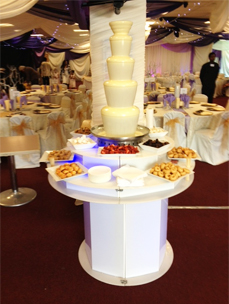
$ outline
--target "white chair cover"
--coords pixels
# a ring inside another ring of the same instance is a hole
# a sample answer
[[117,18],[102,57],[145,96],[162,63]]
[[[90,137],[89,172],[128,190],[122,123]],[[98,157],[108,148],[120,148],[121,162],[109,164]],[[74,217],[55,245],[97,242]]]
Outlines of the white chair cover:
[[70,112],[71,106],[71,101],[70,97],[66,96],[64,96],[63,98],[62,96],[61,103],[61,107],[64,113],[65,117],[65,119],[70,119],[70,114],[71,110]]
[[82,105],[78,105],[75,111],[75,113],[73,119],[72,131],[73,130],[80,128],[84,120],[86,120],[85,114],[83,110],[83,106]]
[[207,103],[208,101],[208,96],[207,96],[203,94],[196,94],[193,96],[193,100],[196,101]]
[[88,119],[91,119],[92,111],[92,100],[93,102],[92,90],[87,90],[86,93],[88,104],[88,114],[87,112],[88,116]]
[[92,118],[90,117],[89,116],[89,107],[90,109],[89,103],[87,99],[83,99],[82,103],[85,120],[86,119]]
[[68,88],[69,87],[65,84],[62,84],[58,86],[61,86],[62,90],[67,90]]
[[79,85],[78,90],[82,92],[82,93],[86,93],[86,86],[84,85]]
[[62,112],[56,111],[58,112],[53,112],[48,115],[48,127],[44,130],[39,131],[36,133],[38,133],[40,137],[41,153],[42,154],[47,150],[58,150],[64,148],[66,145],[67,140],[64,127],[65,122],[64,113]]
[[196,150],[200,156],[203,161],[213,165],[217,165],[225,162],[229,160],[228,134],[229,126],[229,111],[218,114],[219,118],[218,123],[215,129],[202,129],[195,132],[193,138],[191,145],[191,148]]
[[170,112],[164,114],[163,124],[163,128],[168,131],[168,136],[172,138],[175,142],[175,147],[181,146],[182,147],[186,147],[186,143],[185,124],[185,115],[182,113],[174,111],[168,111]]
[[[31,123],[31,117],[20,115],[14,115],[14,116],[10,118],[11,136],[29,135],[33,135],[36,133],[32,130]],[[31,153],[33,154],[19,155],[15,155],[15,166],[17,169],[24,168],[30,168],[39,167],[40,165],[39,161],[40,157],[40,153]]]

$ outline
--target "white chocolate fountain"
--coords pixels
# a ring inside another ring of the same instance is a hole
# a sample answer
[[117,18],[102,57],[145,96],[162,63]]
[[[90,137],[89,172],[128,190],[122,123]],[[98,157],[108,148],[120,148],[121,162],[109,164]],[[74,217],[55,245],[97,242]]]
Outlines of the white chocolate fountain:
[[135,137],[140,110],[135,106],[133,106],[137,88],[137,82],[132,80],[132,77],[134,65],[134,58],[129,57],[132,37],[128,35],[130,29],[133,23],[130,21],[115,21],[109,23],[114,35],[110,37],[110,43],[112,56],[107,59],[108,72],[110,80],[104,82],[104,86],[107,102],[107,106],[103,107],[101,111],[105,134],[109,137]]

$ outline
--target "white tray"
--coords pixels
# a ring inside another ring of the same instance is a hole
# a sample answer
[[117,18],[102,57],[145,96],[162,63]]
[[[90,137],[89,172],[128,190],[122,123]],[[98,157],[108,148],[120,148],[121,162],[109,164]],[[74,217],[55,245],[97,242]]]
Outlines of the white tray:
[[[185,161],[188,159],[186,158],[172,158],[168,157],[168,154],[167,157],[169,160],[174,160]],[[197,155],[197,157],[195,158],[189,158],[192,160],[201,160],[201,158],[199,154],[198,154],[196,150],[192,149],[192,151],[194,151]]]
[[[190,174],[194,174],[194,170],[193,172],[190,168],[189,171],[190,169],[190,173],[180,177],[176,180],[174,181],[172,181],[162,177],[160,177],[151,173],[150,172],[151,169],[150,168],[147,172],[149,175],[150,176],[154,177],[161,180],[166,181],[170,183],[174,183],[178,182],[183,179],[183,178],[192,175]],[[181,165],[180,167],[182,167]]]
[[87,174],[88,171],[89,170],[80,163],[78,162],[75,163],[84,171],[80,174],[77,174],[71,177],[65,178],[66,179],[62,179],[55,173],[56,169],[60,167],[60,165],[52,167],[50,167],[46,168],[46,171],[52,176],[55,181],[65,181],[76,178],[81,177],[86,174]]
[[[45,151],[39,161],[40,162],[50,162],[50,160],[48,160],[48,154],[54,150],[50,150],[52,151]],[[70,159],[65,160],[67,159],[63,160],[55,160],[55,162],[72,161],[74,157],[74,155],[72,152],[69,158]]]

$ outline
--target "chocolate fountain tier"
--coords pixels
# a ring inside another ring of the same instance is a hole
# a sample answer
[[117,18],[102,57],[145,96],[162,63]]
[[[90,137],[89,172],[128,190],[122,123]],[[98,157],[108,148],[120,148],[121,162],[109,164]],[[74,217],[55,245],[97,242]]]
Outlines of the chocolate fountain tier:
[[148,135],[150,131],[147,127],[139,125],[137,125],[136,131],[134,136],[130,137],[110,137],[106,136],[106,133],[103,125],[99,125],[91,128],[91,134],[97,138],[97,142],[99,146],[106,146],[111,144],[120,145],[124,145],[128,144],[133,145],[135,146],[144,141],[144,140]]

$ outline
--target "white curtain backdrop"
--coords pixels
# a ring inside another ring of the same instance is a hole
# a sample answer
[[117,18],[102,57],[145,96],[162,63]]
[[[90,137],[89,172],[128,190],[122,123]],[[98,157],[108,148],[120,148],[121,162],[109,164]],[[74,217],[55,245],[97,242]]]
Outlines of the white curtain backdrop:
[[201,68],[203,64],[209,61],[208,56],[209,54],[212,50],[212,44],[202,47],[195,47],[194,59],[193,64],[193,71],[194,73],[200,71]]
[[[69,61],[70,67],[73,71],[74,70],[78,80],[81,80],[84,75],[88,75],[89,74],[90,66],[90,54],[88,54],[78,59],[72,60]],[[57,53],[53,53],[47,52],[52,69],[56,68],[60,71],[61,66],[65,58],[65,52]]]
[[213,49],[222,51],[221,58],[221,64],[220,73],[222,73],[226,76],[224,77],[229,77],[229,41],[227,40],[220,40],[213,45]]
[[163,74],[167,72],[174,74],[175,73],[179,72],[183,74],[190,71],[190,64],[191,52],[179,53],[174,52],[166,49],[163,47],[159,45],[154,46],[153,44],[149,46],[146,46],[145,57],[145,70],[146,74],[149,66],[154,67],[156,69],[152,72]]
[[225,77],[229,77],[229,63],[228,65],[229,61],[229,50],[223,50],[222,53],[222,57],[221,64],[220,73],[224,74]]
[[65,52],[58,53],[54,53],[46,52],[48,55],[49,61],[51,65],[52,69],[58,68],[57,69],[60,71],[61,66],[65,58]]
[[75,75],[76,73],[77,78],[81,80],[84,75],[89,75],[90,65],[90,54],[88,54],[78,59],[72,60],[69,61],[71,69],[75,70]]
[[39,0],[1,0],[0,3],[0,20],[6,19],[7,18],[11,18],[21,14],[25,12],[34,6],[38,1]]

